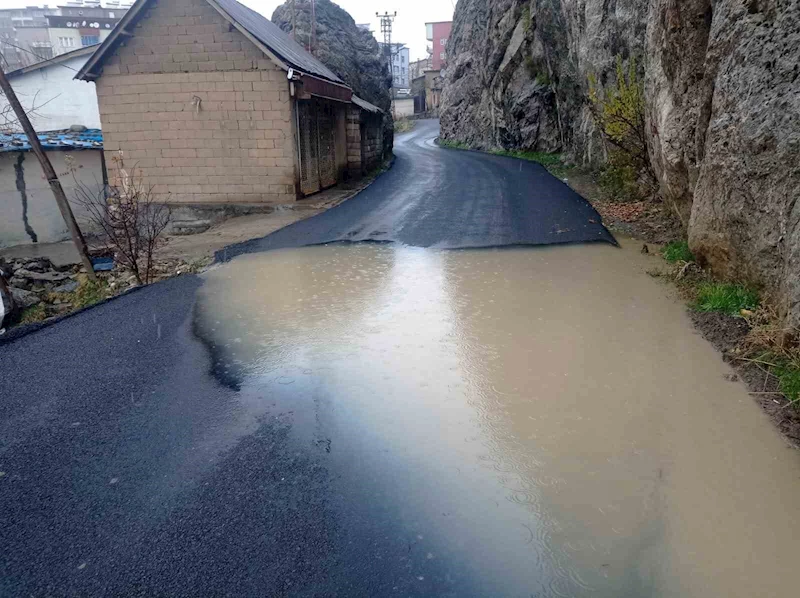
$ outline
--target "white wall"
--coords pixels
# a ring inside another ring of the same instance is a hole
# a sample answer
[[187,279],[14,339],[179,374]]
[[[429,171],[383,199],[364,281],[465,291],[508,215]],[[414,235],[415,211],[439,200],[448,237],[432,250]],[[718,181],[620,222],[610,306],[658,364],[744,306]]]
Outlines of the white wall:
[[[31,152],[1,152],[0,157],[0,248],[33,243],[32,235],[36,237],[38,243],[54,242],[69,239],[69,233],[38,161]],[[83,213],[72,201],[77,180],[92,188],[102,189],[102,175],[101,150],[82,150],[78,151],[46,151],[73,206],[73,210],[80,224]],[[74,177],[65,159],[67,155],[72,157]]]
[[[94,83],[76,80],[73,77],[91,55],[87,54],[73,58],[59,64],[55,64],[30,72],[12,77],[10,81],[24,108],[29,111],[29,116],[35,129],[39,131],[66,129],[73,125],[83,125],[89,128],[101,129],[99,113]],[[5,97],[0,94],[0,107],[4,108],[8,105]],[[32,106],[36,107],[34,112],[30,113]]]
[[400,99],[394,99],[392,102],[394,119],[411,116],[414,114],[414,101],[412,96],[408,98]]

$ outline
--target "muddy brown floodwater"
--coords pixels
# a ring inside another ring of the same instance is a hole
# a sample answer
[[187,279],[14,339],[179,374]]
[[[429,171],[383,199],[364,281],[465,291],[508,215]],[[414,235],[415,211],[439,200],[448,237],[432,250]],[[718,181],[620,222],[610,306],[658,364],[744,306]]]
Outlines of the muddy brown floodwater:
[[197,308],[197,328],[213,348],[219,376],[239,390],[239,411],[228,432],[232,440],[250,433],[269,417],[289,422],[299,447],[323,447],[336,491],[333,500],[357,542],[361,520],[379,530],[397,528],[414,535],[425,558],[452,563],[452,584],[477,595],[738,597],[798,595],[795,575],[800,547],[800,456],[779,436],[740,383],[724,378],[730,371],[712,347],[694,332],[682,305],[644,271],[657,259],[639,254],[637,245],[622,239],[622,249],[601,245],[444,251],[374,244],[311,247],[245,256],[209,272]]

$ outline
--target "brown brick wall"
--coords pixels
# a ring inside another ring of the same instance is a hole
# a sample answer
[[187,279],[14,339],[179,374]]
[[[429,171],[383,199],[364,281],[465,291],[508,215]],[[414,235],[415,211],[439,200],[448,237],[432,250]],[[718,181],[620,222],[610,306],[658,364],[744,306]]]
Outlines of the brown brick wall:
[[144,179],[159,194],[169,194],[169,202],[210,203],[282,203],[295,201],[292,114],[287,77],[244,36],[233,28],[204,0],[171,0],[155,3],[135,29],[135,34],[108,59],[96,84],[107,161],[111,169],[113,156],[121,149],[127,166],[137,165]]

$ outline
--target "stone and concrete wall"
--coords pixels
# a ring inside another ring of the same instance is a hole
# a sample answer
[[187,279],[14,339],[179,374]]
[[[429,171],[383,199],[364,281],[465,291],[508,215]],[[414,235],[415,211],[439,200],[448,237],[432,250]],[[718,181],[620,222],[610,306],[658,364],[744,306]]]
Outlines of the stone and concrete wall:
[[243,35],[233,28],[204,0],[172,0],[156,3],[136,27],[135,34],[108,59],[96,85],[109,172],[113,184],[112,158],[121,150],[127,167],[135,166],[154,191],[171,203],[196,203],[278,204],[295,201],[295,152],[292,105],[286,75]]
[[[31,152],[2,152],[0,156],[0,241],[0,248],[24,244],[57,242],[69,239],[70,235],[37,159]],[[57,173],[68,199],[73,200],[76,180],[99,193],[103,187],[102,159],[101,150],[83,150],[79,151],[46,151]],[[83,221],[81,209],[73,201],[72,206],[78,220]]]
[[383,142],[383,115],[366,112],[354,105],[349,105],[346,112],[347,173],[350,178],[357,178],[379,166],[382,162],[384,149]]

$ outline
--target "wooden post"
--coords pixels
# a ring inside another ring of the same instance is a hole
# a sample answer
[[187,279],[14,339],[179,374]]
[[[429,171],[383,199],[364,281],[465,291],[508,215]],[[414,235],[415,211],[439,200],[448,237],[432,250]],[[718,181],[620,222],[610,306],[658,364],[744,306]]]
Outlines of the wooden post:
[[38,137],[26,113],[20,103],[3,70],[0,65],[0,86],[28,138],[32,150],[39,161],[46,178],[50,186],[62,216],[68,228],[88,277],[92,281],[97,280],[92,266],[85,240],[76,221],[64,191],[49,159],[43,150]]

